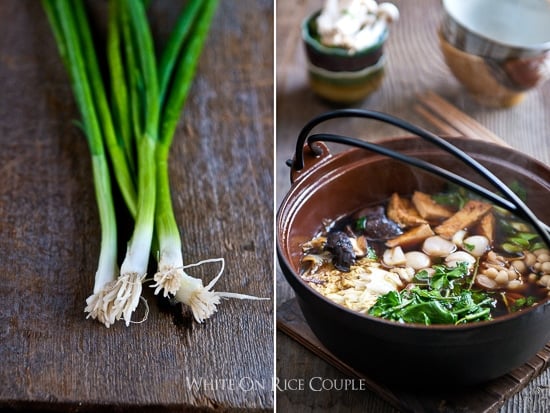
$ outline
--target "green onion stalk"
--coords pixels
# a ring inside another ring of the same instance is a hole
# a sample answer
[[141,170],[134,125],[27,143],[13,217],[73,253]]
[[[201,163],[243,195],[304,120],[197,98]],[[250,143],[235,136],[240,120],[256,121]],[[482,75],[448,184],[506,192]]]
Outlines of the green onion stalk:
[[130,324],[132,314],[138,306],[142,291],[142,284],[146,276],[154,229],[156,186],[156,168],[155,157],[158,135],[159,113],[158,82],[152,36],[148,24],[144,5],[141,1],[125,0],[123,13],[128,13],[128,20],[132,37],[133,44],[137,53],[136,63],[142,78],[144,89],[142,97],[144,106],[147,110],[142,112],[142,125],[135,127],[140,133],[136,136],[137,168],[137,207],[133,233],[128,243],[125,257],[120,268],[120,274],[116,282],[115,288],[117,295],[114,301],[112,316],[116,319],[123,318],[127,326]]
[[[214,314],[222,298],[253,299],[262,299],[252,296],[226,292],[218,292],[211,290],[224,272],[224,258],[207,259],[195,264],[184,266],[182,253],[181,240],[171,201],[168,167],[169,151],[180,115],[189,91],[203,46],[217,5],[217,0],[193,0],[182,14],[169,40],[159,66],[159,76],[161,80],[161,88],[160,95],[163,100],[163,113],[156,158],[157,162],[157,191],[155,227],[159,244],[158,269],[154,276],[155,295],[163,291],[165,297],[172,296],[176,301],[189,306],[196,321],[200,323]],[[204,286],[201,278],[195,278],[186,273],[185,269],[212,262],[221,262],[220,270],[208,285]],[[192,33],[180,60],[176,66],[176,59],[188,33]],[[168,89],[170,77],[173,87]],[[199,13],[199,7],[203,3],[203,9]]]
[[111,181],[107,155],[102,130],[99,123],[98,109],[94,102],[93,95],[90,85],[90,74],[86,69],[82,52],[83,40],[76,21],[81,4],[61,1],[43,0],[43,6],[53,31],[59,51],[71,78],[74,96],[82,116],[81,125],[87,139],[91,155],[95,191],[101,226],[101,243],[98,266],[95,276],[94,291],[94,298],[88,299],[88,306],[85,311],[108,327],[115,321],[111,315],[112,309],[109,305],[100,305],[102,298],[116,282],[118,276],[117,253],[117,232],[116,217],[111,188]]
[[[133,116],[135,137],[134,148],[123,149],[131,143],[123,134],[116,135],[114,125],[100,73],[83,2],[79,1],[43,0],[44,8],[50,21],[61,56],[70,73],[75,96],[83,118],[83,127],[89,143],[94,171],[94,180],[102,230],[102,243],[93,294],[86,300],[88,316],[96,319],[108,327],[122,317],[129,326],[132,314],[141,300],[142,283],[145,278],[150,255],[154,226],[156,179],[155,157],[159,122],[158,84],[152,38],[142,2],[128,0],[116,1],[117,7],[110,7],[110,13],[124,14],[125,33],[129,34],[134,47],[136,54],[134,71],[139,71],[141,84],[132,83],[143,88],[133,94],[143,99],[142,108],[152,109],[140,112],[141,120]],[[119,271],[117,264],[117,226],[107,158],[108,151],[115,174],[123,169],[125,178],[117,182],[129,211],[135,218],[134,231],[128,244],[126,254]],[[109,29],[109,39],[114,45],[109,48],[108,58],[113,62],[116,45],[112,24],[114,17],[110,16]],[[131,157],[132,149],[137,152],[137,160],[134,167],[137,171],[137,183],[128,172],[133,164]],[[116,111],[118,130],[122,129],[120,113]],[[119,109],[121,105],[116,95],[121,86],[115,86],[115,98]],[[111,76],[120,75],[122,71],[115,73],[111,65]]]
[[[131,0],[110,0],[106,55],[110,79],[110,105],[101,76],[83,1],[43,0],[43,5],[50,22],[62,59],[70,74],[75,97],[82,116],[82,125],[90,147],[95,189],[101,224],[102,240],[93,293],[86,301],[85,312],[108,327],[122,318],[128,326],[140,300],[153,245],[159,265],[153,277],[155,294],[162,294],[191,307],[196,322],[202,322],[216,312],[222,298],[261,299],[249,295],[213,291],[214,286],[224,272],[224,258],[207,259],[195,264],[184,266],[179,232],[171,200],[168,163],[169,152],[177,126],[217,4],[219,0],[190,0],[180,15],[157,67],[151,30],[147,20],[144,2]],[[134,229],[119,271],[117,264],[117,225],[110,179],[110,166],[114,171],[115,179],[130,214],[134,219]],[[219,273],[204,287],[202,280],[186,273],[185,269],[213,262],[221,263]]]

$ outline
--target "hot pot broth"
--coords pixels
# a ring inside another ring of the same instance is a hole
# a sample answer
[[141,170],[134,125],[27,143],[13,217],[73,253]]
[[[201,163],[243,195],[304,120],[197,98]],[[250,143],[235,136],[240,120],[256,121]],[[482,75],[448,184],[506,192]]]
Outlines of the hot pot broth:
[[532,227],[512,214],[481,200],[461,189],[456,188],[445,193],[429,194],[418,191],[411,195],[394,194],[382,204],[368,206],[345,216],[323,223],[323,230],[303,245],[301,277],[313,288],[337,303],[356,311],[396,321],[429,324],[456,324],[487,320],[534,305],[547,297],[550,286],[550,253]]

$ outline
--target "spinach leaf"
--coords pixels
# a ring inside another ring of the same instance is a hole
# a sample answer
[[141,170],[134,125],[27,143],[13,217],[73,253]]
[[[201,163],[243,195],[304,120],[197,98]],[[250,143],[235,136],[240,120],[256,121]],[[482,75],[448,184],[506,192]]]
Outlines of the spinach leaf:
[[396,292],[392,291],[379,297],[368,313],[371,315],[405,323],[418,323],[427,325],[436,324],[457,324],[491,319],[491,309],[495,307],[496,301],[489,293],[470,289],[468,279],[468,268],[466,263],[460,263],[455,267],[447,267],[443,265],[434,265],[435,273],[429,278],[427,271],[421,271],[415,275],[415,281],[420,282],[413,287]]

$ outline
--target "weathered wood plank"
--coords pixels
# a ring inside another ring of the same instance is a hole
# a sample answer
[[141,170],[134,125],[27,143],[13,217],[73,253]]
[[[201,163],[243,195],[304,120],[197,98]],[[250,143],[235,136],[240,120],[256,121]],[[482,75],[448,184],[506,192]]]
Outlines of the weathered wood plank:
[[[106,410],[180,411],[184,408],[270,410],[273,406],[273,301],[223,301],[216,316],[200,325],[192,321],[189,313],[152,295],[150,287],[145,294],[150,310],[147,322],[126,327],[120,322],[108,329],[84,316],[85,298],[91,293],[99,245],[99,228],[86,141],[72,121],[78,117],[67,78],[39,1],[6,0],[0,6],[0,146],[0,277],[0,407],[29,411],[34,410],[96,411],[100,406]],[[273,113],[273,2],[250,0],[236,2],[222,0],[219,7],[171,152],[170,171],[176,217],[182,231],[185,263],[225,256],[226,270],[216,290],[240,292],[265,297],[272,297]],[[169,21],[184,2],[154,1],[151,13],[162,40],[166,35]],[[209,280],[219,270],[214,264],[198,274]]]

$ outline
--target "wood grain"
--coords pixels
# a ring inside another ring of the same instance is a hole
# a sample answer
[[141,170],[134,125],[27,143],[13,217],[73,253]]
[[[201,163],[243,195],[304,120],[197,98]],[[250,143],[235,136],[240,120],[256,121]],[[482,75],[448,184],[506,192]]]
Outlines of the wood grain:
[[491,413],[496,411],[511,397],[520,391],[534,378],[547,368],[550,357],[550,344],[544,348],[528,362],[502,377],[473,388],[464,388],[450,389],[446,393],[429,391],[430,389],[410,391],[404,388],[380,384],[340,360],[324,347],[308,326],[302,314],[296,299],[292,299],[279,306],[277,312],[277,328],[326,361],[347,375],[363,382],[368,389],[378,395],[400,411],[408,412],[421,411],[437,411],[441,413],[451,413],[457,411],[466,411],[480,413]]
[[[469,97],[444,64],[438,45],[437,31],[441,18],[441,2],[437,0],[394,0],[400,11],[400,20],[392,27],[386,49],[388,59],[385,78],[380,89],[363,102],[353,106],[387,112],[437,133],[444,134],[449,130],[430,121],[417,112],[418,97],[428,93],[435,93],[472,118],[511,146],[545,163],[550,165],[550,117],[547,112],[550,105],[550,82],[531,92],[521,104],[512,108],[501,110],[483,107]],[[298,134],[303,125],[314,116],[334,108],[315,97],[308,87],[304,52],[301,44],[299,26],[302,19],[309,13],[322,7],[323,0],[278,0],[276,7],[277,37],[276,60],[276,104],[276,204],[279,205],[290,187],[289,171],[284,162],[292,155]],[[348,392],[330,391],[323,392],[291,391],[277,392],[277,405],[281,410],[294,409],[305,412],[353,412],[374,411],[382,413],[396,412],[396,408],[369,390],[361,392]],[[283,333],[277,332],[277,378],[308,378],[317,376],[340,379],[347,376],[307,350]],[[509,399],[498,411],[504,413],[543,412],[550,411],[550,374],[548,369],[529,382],[525,389]],[[334,120],[323,126],[323,132],[332,132],[373,141],[386,137],[401,136],[402,132],[397,129],[362,120]],[[277,268],[276,286],[278,307],[295,296],[278,268]],[[341,150],[333,146],[332,151]]]
[[[27,411],[127,411],[238,410],[265,411],[273,409],[273,301],[223,301],[217,314],[202,325],[194,322],[187,310],[152,295],[150,288],[144,288],[150,311],[146,322],[125,327],[121,322],[108,329],[84,316],[85,298],[91,293],[99,245],[99,228],[86,141],[73,122],[78,116],[67,77],[39,1],[6,0],[0,5],[0,93],[0,271],[3,277],[0,286],[0,409]],[[219,7],[171,152],[170,167],[175,213],[183,235],[184,261],[190,263],[208,258],[224,256],[226,270],[216,289],[272,298],[273,112],[273,2],[268,0],[222,1]],[[151,15],[161,43],[182,2],[154,0]],[[218,270],[213,266],[196,274],[208,281]],[[136,320],[144,314],[140,307]]]

